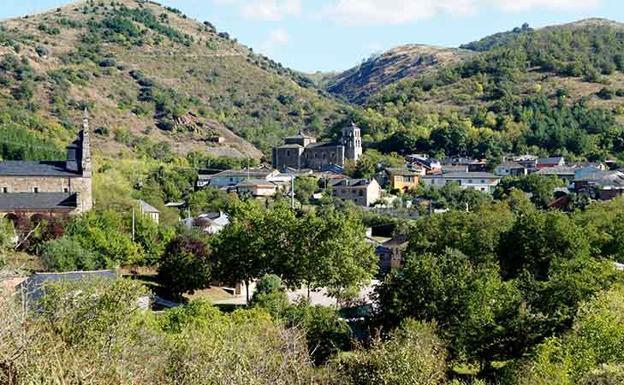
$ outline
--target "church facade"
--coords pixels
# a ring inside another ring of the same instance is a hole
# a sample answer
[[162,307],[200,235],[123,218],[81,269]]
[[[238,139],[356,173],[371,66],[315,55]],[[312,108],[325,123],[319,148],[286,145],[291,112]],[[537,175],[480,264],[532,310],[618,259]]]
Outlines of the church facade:
[[360,128],[353,124],[350,126],[343,128],[341,138],[339,142],[317,142],[315,137],[305,135],[301,132],[295,136],[285,138],[285,144],[281,146],[273,148],[273,167],[280,170],[285,168],[321,170],[326,167],[332,165],[344,167],[346,161],[351,160],[357,162],[363,153],[361,134]]
[[21,215],[31,217],[36,215],[49,216],[58,216],[79,214],[91,210],[93,206],[92,189],[92,166],[88,118],[85,113],[82,129],[79,134],[77,139],[67,147],[67,159],[60,161],[0,161],[0,217],[7,217],[11,219]]

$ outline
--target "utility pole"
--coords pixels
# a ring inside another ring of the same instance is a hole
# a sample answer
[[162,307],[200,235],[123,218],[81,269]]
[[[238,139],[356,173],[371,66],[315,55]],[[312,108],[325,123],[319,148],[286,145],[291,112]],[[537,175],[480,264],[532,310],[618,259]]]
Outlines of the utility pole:
[[291,209],[294,210],[295,208],[295,176],[293,175],[291,175]]
[[132,241],[135,242],[135,231],[136,233],[135,226],[135,209],[133,206],[132,211]]

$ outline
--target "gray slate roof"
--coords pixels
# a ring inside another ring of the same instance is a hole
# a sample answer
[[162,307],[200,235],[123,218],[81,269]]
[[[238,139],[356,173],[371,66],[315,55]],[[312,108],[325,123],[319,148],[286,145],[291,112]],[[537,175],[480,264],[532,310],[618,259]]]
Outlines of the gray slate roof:
[[449,179],[456,178],[454,179],[460,178],[464,179],[465,178],[472,178],[477,179],[481,178],[486,179],[502,179],[501,177],[487,172],[452,172],[447,174],[427,175],[422,178],[432,179],[433,178],[451,178]]
[[49,176],[58,177],[79,176],[80,174],[66,169],[66,162],[62,161],[2,161],[0,164],[0,176]]
[[25,210],[74,210],[77,206],[77,195],[68,193],[0,193],[0,211]]
[[371,182],[366,179],[340,179],[333,182],[332,181],[332,186],[337,187],[358,187],[367,186]]
[[342,144],[334,142],[316,142],[318,143],[313,143],[307,146],[306,149],[322,148],[339,147],[343,146]]
[[59,273],[35,273],[25,281],[21,283],[18,287],[24,294],[30,306],[44,295],[44,286],[46,283],[57,282],[68,282],[85,281],[97,279],[113,279],[117,278],[116,272],[111,270],[103,270],[99,271],[82,271]]

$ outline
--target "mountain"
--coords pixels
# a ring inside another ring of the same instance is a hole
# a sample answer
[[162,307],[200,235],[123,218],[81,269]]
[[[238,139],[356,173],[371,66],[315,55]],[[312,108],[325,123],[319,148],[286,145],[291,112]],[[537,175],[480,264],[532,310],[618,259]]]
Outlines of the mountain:
[[[259,158],[284,136],[305,127],[311,132],[321,132],[342,117],[345,105],[317,88],[305,77],[284,67],[240,44],[226,33],[219,33],[210,22],[201,23],[190,19],[177,10],[142,0],[89,0],[37,15],[2,21],[0,25],[0,103],[0,123],[5,129],[0,138],[5,147],[16,146],[16,142],[28,143],[30,151],[21,151],[22,156],[34,149],[62,148],[75,134],[84,108],[88,107],[96,133],[94,140],[99,153],[111,155],[125,153],[151,156],[165,146],[180,154],[197,151],[229,156]],[[0,156],[9,157],[21,152],[4,150]]]
[[331,93],[344,98],[350,102],[359,103],[365,102],[369,96],[373,95],[384,87],[400,80],[417,76],[435,69],[442,65],[459,61],[463,58],[470,56],[471,52],[466,50],[413,44],[394,48],[379,55],[373,56],[359,65],[349,70],[325,78],[321,84]]
[[[623,24],[603,19],[588,19],[572,23],[533,30],[527,25],[508,32],[493,35],[464,46],[471,49],[470,54],[414,75],[400,78],[367,97],[362,103],[365,108],[355,120],[362,128],[365,141],[382,152],[426,152],[436,156],[463,155],[497,160],[509,153],[536,153],[540,155],[564,155],[570,159],[585,160],[619,159],[624,163],[624,35]],[[374,71],[383,73],[383,67]]]

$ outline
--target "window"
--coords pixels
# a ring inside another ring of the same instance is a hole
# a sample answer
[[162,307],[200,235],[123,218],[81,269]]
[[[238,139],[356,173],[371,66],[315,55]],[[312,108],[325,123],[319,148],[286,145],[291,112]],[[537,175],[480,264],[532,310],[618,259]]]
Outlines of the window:
[[34,193],[39,193],[39,188],[38,187],[34,187],[33,190]]
[[473,183],[473,180],[468,180],[468,183],[471,184]]
[[69,189],[68,188],[64,188],[63,191],[65,193],[69,193]]
[[286,152],[286,156],[289,157],[290,157],[290,150],[287,150]]
[[359,190],[358,194],[360,195],[358,196],[363,196],[364,194],[363,195],[363,190]]
[[3,193],[8,193],[8,187],[3,187],[2,190]]
[[487,182],[485,180],[481,180],[482,185],[483,184]]

